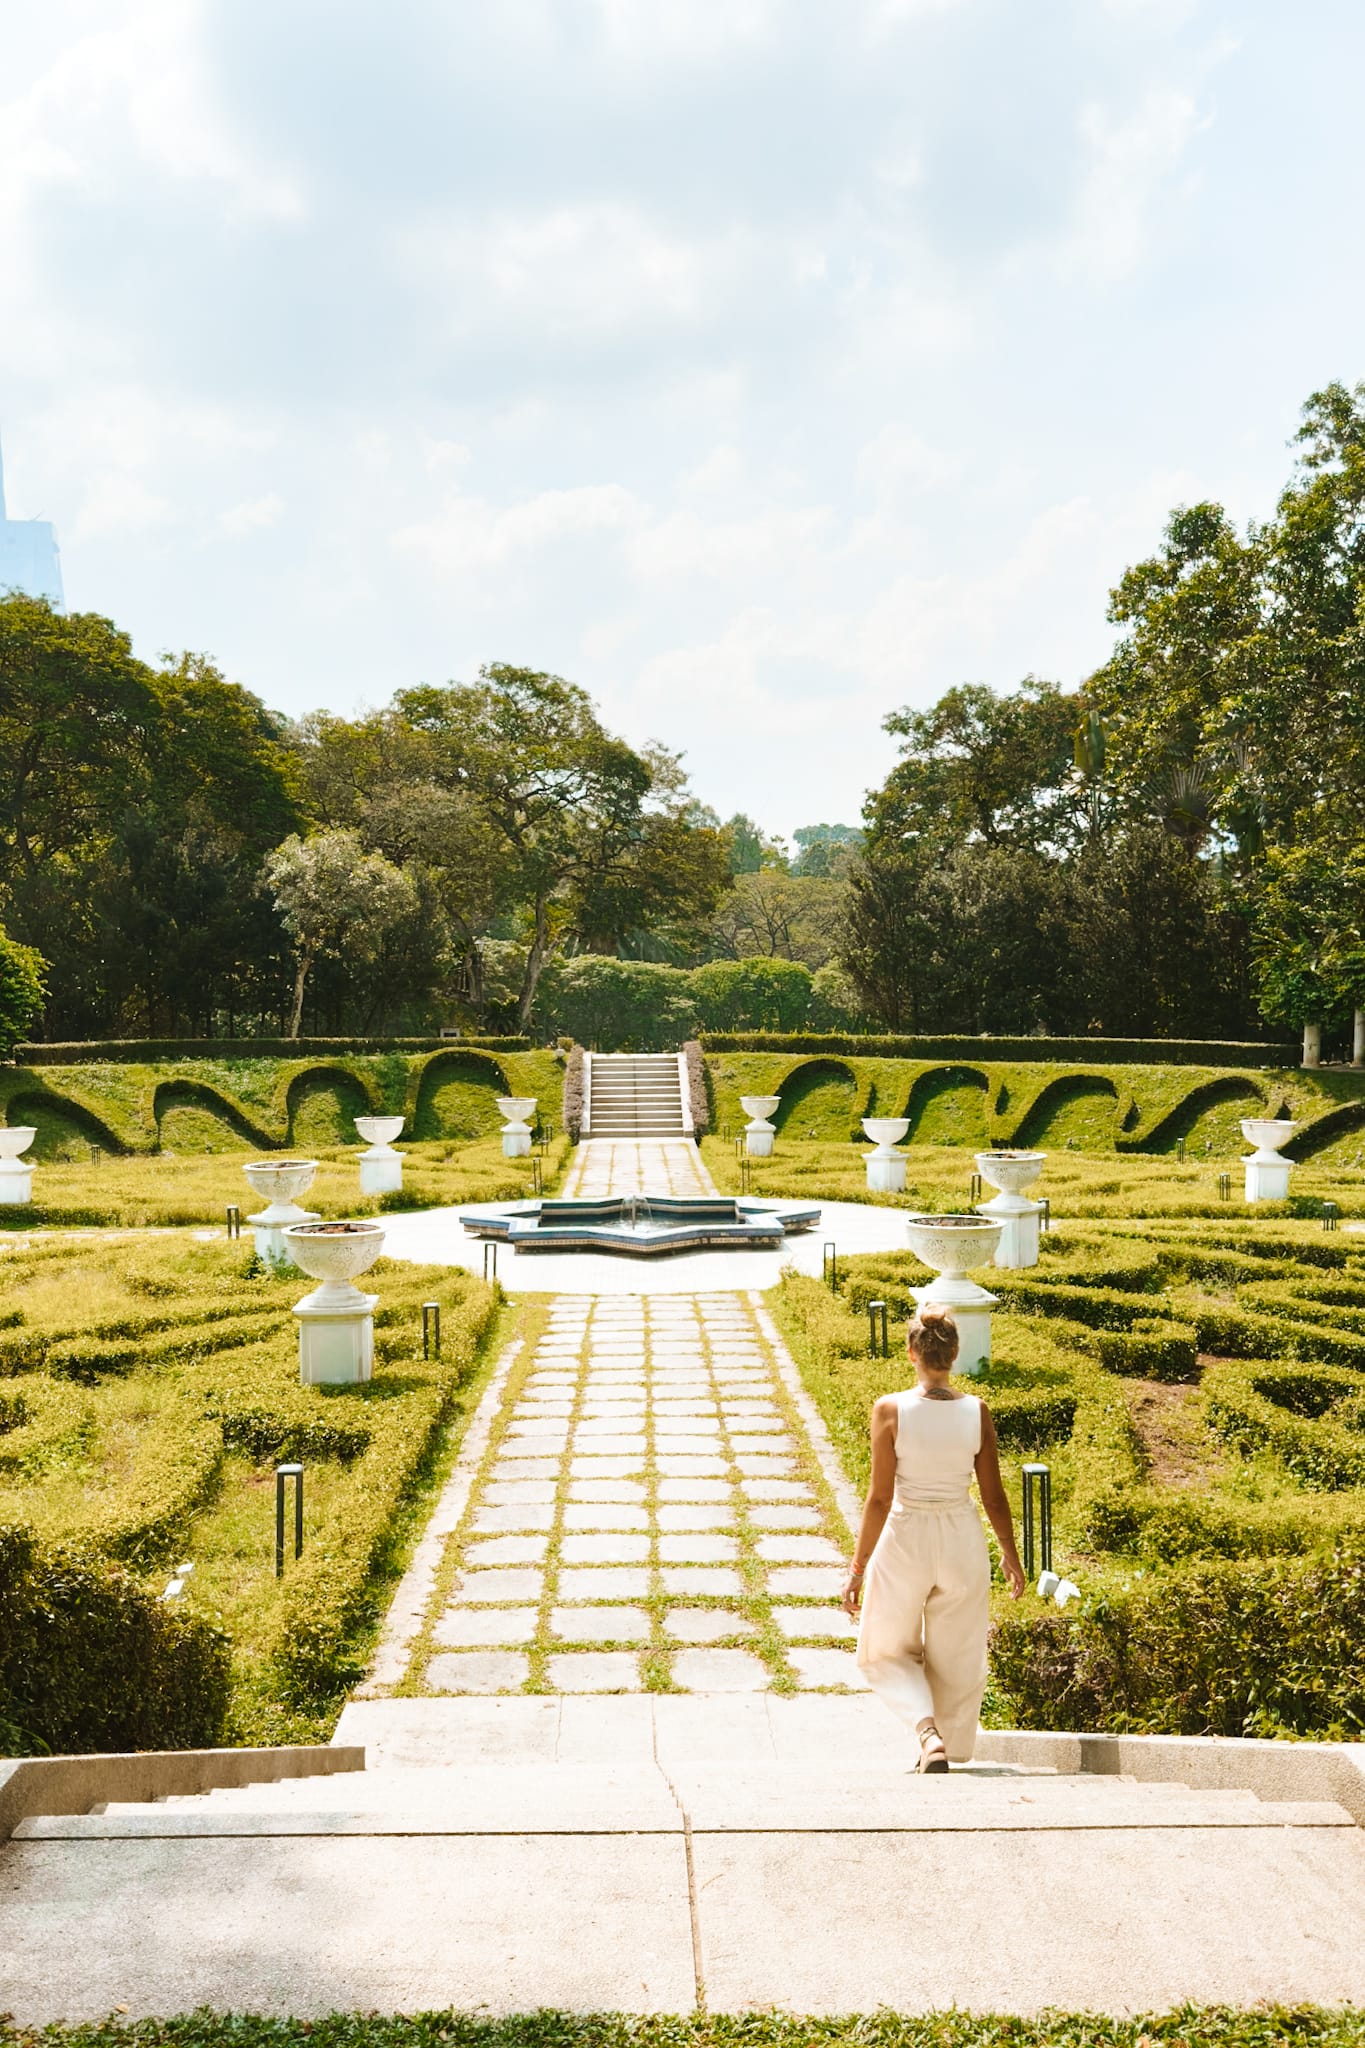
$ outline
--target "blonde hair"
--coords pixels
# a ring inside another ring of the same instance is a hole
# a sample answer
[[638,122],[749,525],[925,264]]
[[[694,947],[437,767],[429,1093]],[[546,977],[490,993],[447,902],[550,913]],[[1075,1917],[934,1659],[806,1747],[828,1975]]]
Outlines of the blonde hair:
[[946,1308],[928,1305],[916,1313],[908,1328],[907,1341],[910,1354],[928,1370],[947,1371],[951,1369],[959,1351],[959,1334],[952,1316]]

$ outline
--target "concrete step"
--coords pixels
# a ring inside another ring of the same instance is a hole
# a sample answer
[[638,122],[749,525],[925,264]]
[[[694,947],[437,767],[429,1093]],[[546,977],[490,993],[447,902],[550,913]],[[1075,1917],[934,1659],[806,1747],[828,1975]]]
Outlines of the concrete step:
[[1346,1810],[1330,1801],[1263,1801],[1248,1791],[1197,1791],[1172,1783],[1155,1786],[1121,1778],[969,1770],[931,1777],[867,1766],[776,1763],[761,1765],[548,1764],[482,1765],[344,1774],[283,1790],[272,1784],[171,1801],[109,1804],[103,1813],[28,1818],[16,1827],[15,1840],[177,1839],[310,1834],[449,1835],[667,1834],[770,1834],[1003,1833],[1294,1828],[1355,1829]]

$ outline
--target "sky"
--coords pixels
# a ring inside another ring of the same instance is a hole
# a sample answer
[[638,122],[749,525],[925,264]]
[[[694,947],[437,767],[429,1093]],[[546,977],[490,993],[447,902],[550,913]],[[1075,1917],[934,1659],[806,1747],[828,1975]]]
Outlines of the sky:
[[0,81],[0,417],[11,515],[57,522],[68,606],[114,617],[144,656],[199,650],[280,711],[353,711],[418,681],[469,680],[490,659],[553,670],[585,685],[621,734],[682,749],[699,797],[783,833],[815,821],[852,821],[896,756],[881,720],[967,680],[1009,689],[1031,672],[1073,687],[1107,655],[1106,593],[1178,504],[1214,496],[1240,521],[1272,511],[1301,403],[1326,381],[1365,379],[1359,80],[1365,73],[1365,9],[1350,0],[580,0],[50,0],[6,13]]

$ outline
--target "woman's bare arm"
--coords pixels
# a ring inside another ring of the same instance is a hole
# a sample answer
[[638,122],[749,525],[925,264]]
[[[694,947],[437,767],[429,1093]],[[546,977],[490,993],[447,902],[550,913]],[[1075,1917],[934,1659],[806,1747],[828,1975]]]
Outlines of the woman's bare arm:
[[1012,1515],[1000,1470],[996,1432],[991,1414],[983,1400],[981,1404],[982,1436],[980,1449],[975,1460],[975,1472],[982,1505],[998,1540],[1002,1565],[1013,1598],[1020,1598],[1024,1589],[1024,1574],[1016,1547]]
[[863,1574],[885,1523],[894,1498],[896,1463],[897,1404],[894,1396],[884,1396],[874,1403],[871,1424],[871,1474],[852,1565],[847,1578],[842,1599],[844,1611],[856,1620],[861,1600]]

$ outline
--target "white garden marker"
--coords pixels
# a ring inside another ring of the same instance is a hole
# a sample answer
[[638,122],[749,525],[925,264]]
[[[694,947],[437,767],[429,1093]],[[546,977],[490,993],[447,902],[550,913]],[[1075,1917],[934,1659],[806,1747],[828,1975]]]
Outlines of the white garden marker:
[[398,1190],[402,1188],[403,1156],[395,1148],[393,1142],[402,1132],[404,1124],[403,1116],[369,1117],[355,1118],[356,1129],[369,1148],[360,1155],[360,1192],[366,1195],[376,1195]]
[[366,1270],[382,1252],[386,1227],[374,1220],[295,1223],[284,1230],[290,1256],[301,1270],[322,1283],[294,1306],[300,1327],[300,1384],[342,1384],[369,1381],[373,1368],[373,1312],[379,1297],[362,1293],[351,1284],[356,1275]]
[[1047,1155],[1039,1152],[1020,1151],[978,1152],[975,1163],[982,1180],[1000,1191],[990,1200],[978,1206],[980,1214],[1003,1225],[993,1263],[1004,1270],[1037,1266],[1039,1258],[1039,1225],[1041,1205],[1027,1198],[1023,1191],[1039,1178]]
[[267,1207],[248,1218],[254,1227],[255,1250],[263,1262],[277,1269],[287,1267],[292,1261],[283,1233],[288,1226],[317,1220],[317,1213],[300,1207],[296,1199],[312,1185],[318,1162],[307,1160],[258,1160],[246,1164],[243,1170],[254,1192],[267,1199]]
[[1241,1130],[1245,1140],[1256,1149],[1244,1158],[1245,1180],[1245,1199],[1248,1203],[1286,1199],[1293,1162],[1280,1157],[1280,1149],[1289,1139],[1297,1127],[1296,1120],[1242,1119]]
[[967,1376],[977,1376],[991,1358],[991,1312],[999,1299],[967,1276],[970,1269],[986,1265],[996,1251],[1003,1225],[976,1215],[921,1216],[907,1218],[907,1234],[912,1252],[922,1263],[935,1271],[936,1277],[926,1286],[912,1289],[918,1307],[935,1306],[949,1309],[959,1332],[959,1350],[955,1370]]
[[0,1127],[0,1205],[28,1204],[32,1198],[33,1164],[20,1156],[30,1148],[36,1138],[36,1127]]
[[900,1192],[906,1188],[906,1157],[893,1148],[908,1134],[909,1118],[863,1118],[862,1127],[875,1149],[865,1156],[866,1182],[869,1191]]
[[506,1120],[502,1134],[502,1148],[504,1155],[510,1158],[530,1155],[533,1140],[530,1119],[537,1106],[538,1098],[508,1098],[497,1098],[497,1106]]
[[780,1096],[747,1096],[741,1098],[741,1107],[751,1120],[745,1129],[745,1148],[747,1155],[755,1157],[767,1157],[773,1153],[776,1131],[770,1119],[780,1104]]

